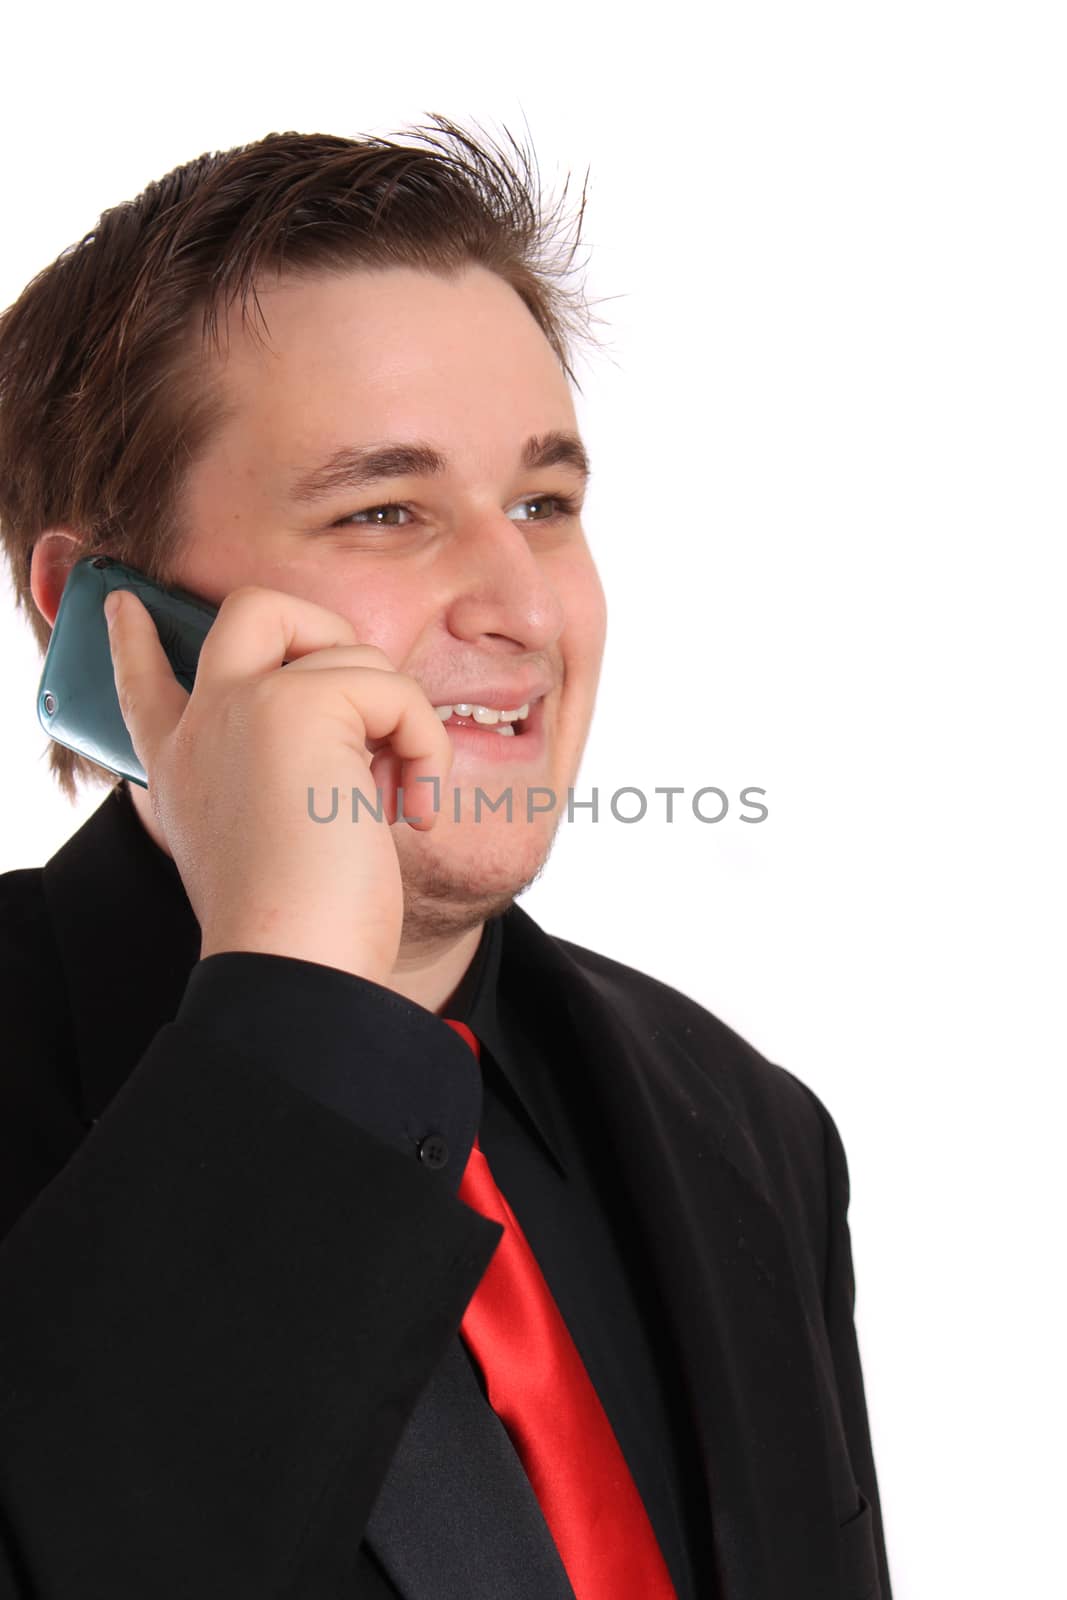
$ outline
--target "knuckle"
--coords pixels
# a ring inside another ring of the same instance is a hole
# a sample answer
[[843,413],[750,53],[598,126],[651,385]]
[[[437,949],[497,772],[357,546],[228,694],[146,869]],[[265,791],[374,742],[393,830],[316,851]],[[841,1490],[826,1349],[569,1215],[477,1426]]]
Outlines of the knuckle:
[[358,652],[360,665],[373,666],[383,670],[394,671],[393,664],[383,650],[374,645],[362,643],[357,641],[353,647]]
[[115,684],[116,696],[124,719],[128,721],[136,717],[139,704],[136,680],[131,674],[116,674]]
[[241,585],[230,591],[223,599],[219,607],[220,616],[224,611],[231,612],[246,609],[261,604],[263,595],[267,592],[263,586],[251,584]]
[[417,700],[425,700],[426,696],[421,686],[413,676],[404,672],[396,672],[395,675],[407,697]]

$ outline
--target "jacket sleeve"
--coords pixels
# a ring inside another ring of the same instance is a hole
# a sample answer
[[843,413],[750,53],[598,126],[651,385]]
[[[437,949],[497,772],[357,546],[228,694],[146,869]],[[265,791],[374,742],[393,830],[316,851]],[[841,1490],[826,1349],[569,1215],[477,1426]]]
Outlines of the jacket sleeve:
[[[212,1028],[210,1008],[198,1002],[161,1029],[97,1124],[11,1227],[0,1248],[0,1595],[25,1600],[90,1600],[150,1594],[157,1600],[218,1593],[232,1600],[311,1592],[301,1582],[341,1526],[355,1550],[406,1421],[450,1341],[500,1236],[500,1229],[464,1205],[437,1173],[271,1067],[263,1041],[242,1049],[234,1041],[235,1011],[225,1028]],[[383,992],[351,998],[347,1052],[354,1072],[376,1073],[368,1009],[389,1004]]]
[[842,1413],[855,1479],[871,1509],[881,1600],[892,1600],[884,1533],[855,1322],[855,1282],[848,1216],[850,1185],[846,1153],[836,1125],[824,1105],[819,1104],[824,1126],[828,1198],[828,1247],[824,1305]]

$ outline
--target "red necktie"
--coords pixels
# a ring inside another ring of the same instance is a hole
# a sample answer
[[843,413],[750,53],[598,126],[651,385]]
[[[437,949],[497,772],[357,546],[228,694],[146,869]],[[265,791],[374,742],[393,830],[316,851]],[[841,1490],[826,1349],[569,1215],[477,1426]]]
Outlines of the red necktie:
[[[460,1198],[478,1212],[504,1225],[505,1231],[463,1316],[459,1331],[482,1373],[490,1401],[520,1456],[578,1600],[676,1600],[673,1587],[655,1536],[608,1419],[535,1258],[476,1140],[458,1190]],[[445,1017],[446,1021],[480,1058],[479,1041],[465,1024]]]

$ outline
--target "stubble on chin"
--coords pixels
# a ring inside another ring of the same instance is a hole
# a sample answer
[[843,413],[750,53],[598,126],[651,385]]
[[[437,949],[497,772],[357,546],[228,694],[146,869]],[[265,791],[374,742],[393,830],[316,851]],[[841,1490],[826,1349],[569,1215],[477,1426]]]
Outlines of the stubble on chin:
[[[528,890],[544,871],[557,831],[553,830],[537,852],[522,851],[519,859],[510,863],[495,853],[494,862],[454,862],[422,848],[413,854],[400,850],[405,904],[401,941],[412,945],[453,939],[506,911],[513,901]],[[425,839],[432,842],[433,829]]]

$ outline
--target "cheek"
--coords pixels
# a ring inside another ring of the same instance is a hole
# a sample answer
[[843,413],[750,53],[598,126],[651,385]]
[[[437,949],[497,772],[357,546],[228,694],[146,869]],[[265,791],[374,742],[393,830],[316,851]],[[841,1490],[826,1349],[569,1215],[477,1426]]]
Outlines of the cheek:
[[563,598],[565,613],[565,654],[572,668],[579,668],[594,677],[598,674],[606,637],[607,615],[606,600],[597,570],[587,550],[581,558],[572,560],[558,578],[559,592]]
[[252,578],[244,577],[239,581],[259,583],[314,603],[340,616],[352,626],[360,643],[371,645],[383,651],[395,668],[401,670],[417,638],[421,623],[417,605],[413,601],[411,585],[379,573],[371,580],[349,567],[345,571],[332,570],[320,560],[301,558],[262,563]]
[[347,575],[343,584],[323,585],[320,593],[314,596],[318,602],[339,613],[352,625],[361,643],[372,645],[383,651],[396,670],[403,670],[425,626],[425,619],[410,582],[382,580],[380,576],[373,582],[358,581]]

